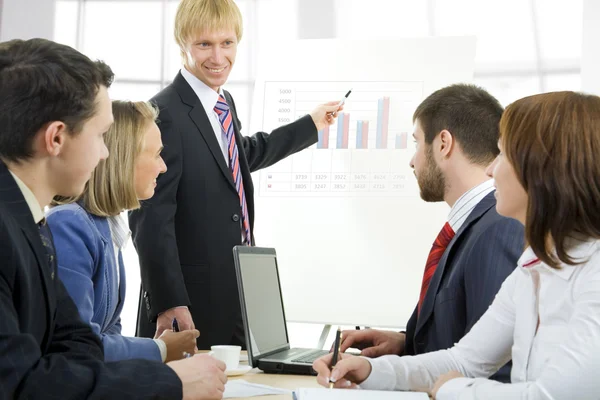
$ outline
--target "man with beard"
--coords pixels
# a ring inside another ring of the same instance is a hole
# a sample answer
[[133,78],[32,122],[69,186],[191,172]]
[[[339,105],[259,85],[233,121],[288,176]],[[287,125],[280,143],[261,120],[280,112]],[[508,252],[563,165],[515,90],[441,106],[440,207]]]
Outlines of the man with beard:
[[[376,357],[387,354],[415,355],[450,348],[468,332],[490,305],[503,282],[516,266],[524,247],[524,234],[522,225],[515,220],[500,216],[497,212],[493,181],[486,174],[486,167],[498,156],[499,122],[503,109],[497,100],[483,89],[472,85],[458,84],[438,90],[425,99],[417,108],[413,116],[416,151],[410,163],[417,178],[422,199],[428,202],[445,201],[451,208],[448,218],[434,242],[426,262],[418,302],[404,332],[381,331],[372,329],[343,332],[342,352],[351,347],[361,348],[363,356]],[[491,378],[504,382],[510,382],[510,365],[506,364]]]

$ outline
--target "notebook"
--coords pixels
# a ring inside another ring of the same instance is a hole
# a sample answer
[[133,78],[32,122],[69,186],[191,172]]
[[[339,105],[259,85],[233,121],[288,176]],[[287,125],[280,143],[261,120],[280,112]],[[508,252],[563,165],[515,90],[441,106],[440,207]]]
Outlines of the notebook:
[[410,392],[388,391],[379,391],[356,389],[357,390],[347,389],[310,388],[300,388],[295,391],[294,398],[298,400],[429,400],[428,394],[423,392]]

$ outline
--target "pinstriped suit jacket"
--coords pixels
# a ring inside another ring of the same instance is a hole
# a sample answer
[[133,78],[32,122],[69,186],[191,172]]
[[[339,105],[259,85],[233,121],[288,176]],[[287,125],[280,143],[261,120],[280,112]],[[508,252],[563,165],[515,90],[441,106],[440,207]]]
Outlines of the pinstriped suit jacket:
[[0,398],[51,399],[135,399],[182,398],[182,388],[180,380],[170,368],[159,362],[135,360],[112,363],[104,363],[101,342],[88,326],[80,320],[77,309],[54,271],[50,271],[49,261],[31,212],[19,188],[5,165],[0,161]]
[[[524,230],[522,225],[515,220],[500,216],[495,210],[496,200],[492,191],[473,210],[446,249],[437,267],[427,292],[419,316],[416,308],[407,324],[405,355],[415,355],[450,348],[466,334],[489,307],[504,281],[516,267],[517,261],[524,249]],[[510,382],[510,362],[498,371],[492,378],[502,382]]]

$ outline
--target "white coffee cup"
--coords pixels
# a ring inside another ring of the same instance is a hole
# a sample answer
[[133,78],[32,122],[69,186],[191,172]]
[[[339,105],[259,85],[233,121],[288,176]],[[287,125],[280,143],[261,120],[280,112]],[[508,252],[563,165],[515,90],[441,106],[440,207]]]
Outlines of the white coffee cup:
[[241,346],[229,345],[215,345],[211,347],[211,351],[209,354],[215,358],[224,362],[227,370],[233,370],[238,368],[240,358],[241,350]]

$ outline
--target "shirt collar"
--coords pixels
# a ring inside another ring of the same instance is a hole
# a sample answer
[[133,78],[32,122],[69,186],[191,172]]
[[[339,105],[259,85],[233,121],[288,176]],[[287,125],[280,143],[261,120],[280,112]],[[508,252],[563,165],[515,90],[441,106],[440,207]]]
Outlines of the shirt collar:
[[108,221],[110,230],[113,243],[120,249],[124,247],[128,240],[131,235],[131,232],[124,219],[120,214],[106,218],[108,219]]
[[[565,280],[569,280],[578,265],[569,265],[564,263],[560,263],[560,269],[552,268],[538,259],[538,258],[530,247],[527,248],[518,260],[517,264],[520,269],[525,272],[532,269],[540,270],[541,269],[548,271],[556,275]],[[591,239],[585,240],[573,238],[567,239],[568,253],[573,260],[585,263],[599,248],[600,242],[595,239]]]
[[34,220],[37,225],[38,223],[44,219],[44,214],[42,208],[34,194],[22,180],[16,176],[13,172],[9,170],[13,178],[17,184],[22,193],[25,200],[32,214]]
[[482,199],[494,190],[494,180],[489,179],[465,192],[455,203],[451,209],[448,217],[448,221],[454,232],[458,232],[470,213]]
[[199,99],[207,115],[212,115],[214,112],[214,108],[218,100],[220,95],[224,97],[224,93],[222,88],[219,88],[219,93],[215,92],[212,88],[209,87],[203,82],[190,72],[185,68],[181,68],[181,74],[191,87]]

